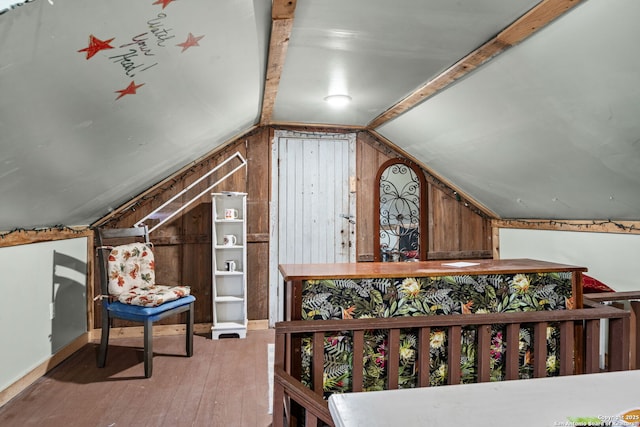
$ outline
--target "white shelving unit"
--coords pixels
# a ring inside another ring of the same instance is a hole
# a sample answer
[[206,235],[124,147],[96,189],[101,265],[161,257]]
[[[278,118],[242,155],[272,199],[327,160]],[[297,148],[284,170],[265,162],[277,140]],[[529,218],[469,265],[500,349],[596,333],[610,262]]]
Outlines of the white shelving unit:
[[[213,276],[213,316],[212,339],[219,339],[221,335],[236,335],[240,338],[245,338],[247,329],[246,276],[246,193],[228,192],[212,193],[212,200],[213,228],[212,232]],[[236,215],[229,215],[234,211]]]

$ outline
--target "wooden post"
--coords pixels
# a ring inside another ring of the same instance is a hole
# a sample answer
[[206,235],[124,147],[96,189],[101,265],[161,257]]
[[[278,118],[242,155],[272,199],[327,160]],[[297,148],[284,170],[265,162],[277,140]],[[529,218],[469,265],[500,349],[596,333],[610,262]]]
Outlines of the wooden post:
[[629,318],[627,317],[609,319],[609,371],[614,371],[629,370]]
[[636,369],[640,369],[640,301],[630,301],[630,369],[634,370]]
[[560,324],[560,367],[560,376],[571,375],[574,373],[574,355],[575,351],[574,340],[574,322],[567,321]]
[[363,387],[364,344],[364,331],[360,330],[353,331],[353,357],[352,380],[352,391],[357,392],[362,391]]
[[387,389],[391,390],[398,389],[399,381],[399,356],[400,330],[395,328],[388,331],[388,336],[387,353],[388,357],[387,362]]
[[490,362],[491,354],[490,356],[491,336],[491,325],[480,325],[477,329],[477,382],[488,382],[490,379]]
[[418,355],[417,358],[419,379],[418,380],[418,387],[428,387],[430,384],[430,338],[431,328],[427,327],[419,329]]
[[600,319],[594,320],[587,320],[585,330],[585,350],[586,352],[584,360],[584,373],[595,373],[599,372],[599,356],[600,334]]
[[[584,373],[584,368],[585,362],[584,358],[585,350],[583,324],[577,321],[574,325],[574,350],[573,352],[575,357],[574,364],[574,374],[580,374]],[[584,307],[583,296],[583,281],[582,272],[577,271],[572,273],[572,299],[574,302],[574,308],[580,309]]]
[[323,377],[324,369],[324,332],[314,332],[313,335],[312,364],[312,376],[313,388],[316,394],[322,396],[324,387]]
[[448,384],[452,385],[455,384],[460,384],[461,380],[461,367],[460,363],[461,359],[461,326],[457,325],[448,327]]
[[540,322],[535,324],[534,329],[534,357],[533,355],[534,363],[534,377],[539,378],[546,377],[547,342],[547,322]]
[[505,377],[508,380],[514,380],[519,379],[519,342],[520,324],[515,323],[507,325],[506,332]]

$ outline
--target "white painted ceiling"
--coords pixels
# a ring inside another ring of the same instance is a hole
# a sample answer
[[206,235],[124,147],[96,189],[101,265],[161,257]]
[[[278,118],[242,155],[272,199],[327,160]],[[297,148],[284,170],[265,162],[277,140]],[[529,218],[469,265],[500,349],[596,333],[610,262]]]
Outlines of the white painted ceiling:
[[[0,230],[90,224],[138,194],[254,126],[260,125],[271,30],[271,0],[35,0],[0,14]],[[640,4],[637,0],[583,0],[579,5],[539,31],[400,116],[371,129],[400,147],[443,179],[501,218],[640,219],[640,71],[638,51]],[[270,123],[327,124],[366,128],[374,119],[507,27],[537,4],[535,0],[297,0],[295,16]],[[332,110],[322,99],[333,91],[347,91],[354,101],[343,110]],[[90,55],[91,37],[109,47]]]

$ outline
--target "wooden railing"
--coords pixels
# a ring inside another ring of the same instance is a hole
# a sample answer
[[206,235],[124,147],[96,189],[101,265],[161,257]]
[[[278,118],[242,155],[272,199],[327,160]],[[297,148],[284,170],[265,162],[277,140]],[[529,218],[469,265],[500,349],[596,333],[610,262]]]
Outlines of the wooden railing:
[[[535,377],[546,376],[547,343],[546,332],[548,324],[556,325],[560,332],[560,375],[599,372],[600,319],[608,319],[610,349],[607,370],[612,371],[629,369],[629,312],[587,300],[583,309],[489,314],[454,315],[361,319],[280,322],[276,324],[273,414],[273,427],[299,425],[304,417],[304,426],[334,425],[323,392],[324,336],[328,333],[351,333],[353,341],[352,391],[361,391],[363,379],[363,353],[365,330],[387,330],[388,336],[387,389],[398,389],[400,330],[415,329],[418,335],[418,350],[416,360],[419,387],[429,386],[429,338],[432,328],[444,328],[448,334],[448,384],[460,383],[461,336],[463,327],[474,327],[477,332],[477,381],[482,382],[490,380],[490,353],[492,325],[504,325],[506,329],[505,368],[505,380],[519,379],[519,333],[521,326],[533,325],[533,372]],[[293,355],[301,356],[294,343],[299,343],[301,338],[310,336],[313,344],[311,368],[312,390],[304,386],[291,370],[296,364]]]
[[[633,291],[629,292],[612,292],[588,294],[584,295],[585,300],[595,303],[610,303],[614,306],[629,311],[630,315],[629,330],[629,353],[630,351],[629,369],[640,369],[640,291]],[[611,352],[612,343],[609,343],[607,354]]]

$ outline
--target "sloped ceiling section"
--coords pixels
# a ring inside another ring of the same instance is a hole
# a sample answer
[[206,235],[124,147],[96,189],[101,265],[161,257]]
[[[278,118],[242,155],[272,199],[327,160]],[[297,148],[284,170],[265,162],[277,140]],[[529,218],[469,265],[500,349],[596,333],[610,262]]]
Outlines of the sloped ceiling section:
[[[370,130],[393,143],[496,216],[507,218],[640,220],[640,84],[640,57],[636,54],[640,28],[633,22],[640,14],[638,0],[284,0],[34,0],[0,14],[0,230],[90,224],[125,202],[254,126],[275,124],[332,125]],[[342,110],[331,110],[323,98],[334,93],[348,93],[353,102]],[[466,70],[441,86],[431,84],[458,67]],[[468,57],[480,58],[470,74],[458,61]],[[525,19],[534,10],[548,16],[539,24]],[[478,54],[490,43],[489,55]]]
[[407,113],[377,129],[383,135],[452,182],[503,218],[623,219],[638,220],[640,216],[640,57],[636,44],[640,38],[640,2],[633,0],[606,1],[589,0],[520,44],[509,49],[468,76]]
[[[364,126],[426,81],[436,76],[485,42],[537,4],[538,0],[456,0],[370,0],[362,1],[326,0],[298,0],[291,37],[274,108],[273,121]],[[349,108],[341,110],[332,109],[324,100],[327,95],[348,94],[353,100]]]
[[88,224],[231,138],[255,125],[259,116],[270,25],[270,4],[264,1],[240,0],[229,1],[115,0],[106,1],[58,0],[26,3],[0,15],[0,230],[46,226]]

